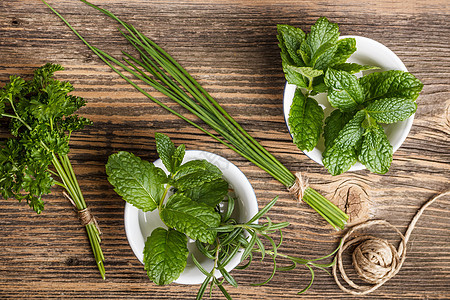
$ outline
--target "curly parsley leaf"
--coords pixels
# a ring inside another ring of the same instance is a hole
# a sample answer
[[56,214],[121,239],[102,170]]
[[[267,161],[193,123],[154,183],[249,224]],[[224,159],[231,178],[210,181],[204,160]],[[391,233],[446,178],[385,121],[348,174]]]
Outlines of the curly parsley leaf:
[[385,98],[377,100],[370,103],[365,109],[369,115],[379,122],[389,124],[405,120],[409,117],[415,112],[417,108],[417,103],[409,99],[401,98]]
[[108,180],[114,187],[116,192],[127,202],[144,211],[152,211],[156,209],[162,199],[164,192],[164,183],[167,181],[167,177],[162,169],[156,167],[151,163],[142,160],[138,157],[131,153],[122,151],[110,156],[106,165],[106,172],[108,176]]
[[360,153],[358,157],[359,161],[365,165],[370,171],[375,173],[382,174],[386,173],[389,169],[392,161],[393,153],[393,149],[382,127],[374,121],[371,126],[367,127],[365,130],[364,136],[361,147]]
[[302,150],[311,151],[316,145],[321,133],[324,114],[323,110],[315,100],[310,97],[306,98],[301,91],[297,89],[290,109],[288,122],[293,136],[293,140],[297,147]]
[[161,218],[166,225],[186,234],[193,239],[206,243],[213,243],[216,236],[216,232],[208,229],[210,228],[217,227],[220,223],[221,217],[213,208],[205,204],[196,202],[181,194],[176,193],[172,195],[160,212]]
[[414,101],[418,96],[423,87],[421,81],[411,74],[407,72],[396,70],[390,70],[392,71],[379,72],[375,72],[367,75],[360,78],[359,81],[364,93],[365,103],[377,99],[394,97],[410,99]]
[[150,236],[147,238],[144,249],[144,264],[149,278],[158,285],[170,284],[179,277],[186,267],[189,251],[187,247],[187,238],[184,234],[172,229],[167,230],[160,227],[153,230]]
[[329,67],[325,75],[325,83],[328,87],[328,99],[330,103],[333,107],[337,108],[343,111],[351,111],[356,109],[359,104],[363,103],[364,97],[363,90],[358,81],[356,77],[344,71],[336,70]]

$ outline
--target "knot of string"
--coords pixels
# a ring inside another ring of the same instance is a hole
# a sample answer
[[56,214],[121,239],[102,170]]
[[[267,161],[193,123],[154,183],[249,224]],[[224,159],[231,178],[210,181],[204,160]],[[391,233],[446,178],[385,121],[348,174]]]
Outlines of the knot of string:
[[[341,241],[342,245],[336,255],[336,262],[333,267],[333,276],[338,286],[344,291],[350,294],[357,295],[362,295],[370,293],[377,289],[399,272],[406,258],[406,245],[417,222],[426,208],[439,198],[450,194],[449,190],[434,197],[424,204],[421,209],[417,212],[404,235],[395,227],[385,220],[372,220],[362,224],[352,227],[344,236]],[[383,225],[393,229],[400,237],[401,241],[397,250],[388,240],[368,235],[364,235],[358,236],[354,233],[359,230],[375,226],[376,225]],[[356,272],[363,281],[371,284],[371,286],[362,286],[357,284],[349,278],[343,266],[342,257],[343,252],[352,245],[356,245],[352,255],[353,265]],[[339,270],[341,277],[353,290],[346,287],[339,281],[337,269]]]
[[91,212],[89,208],[79,209],[77,207],[75,203],[67,193],[63,192],[63,194],[72,204],[77,210],[78,216],[78,218],[82,226],[86,226],[90,224],[94,224],[100,234],[102,234],[99,226],[96,219]]
[[293,185],[287,189],[289,192],[294,195],[297,200],[299,203],[302,199],[306,189],[307,189],[309,185],[308,183],[308,179],[303,177],[300,172],[296,172],[295,175],[296,179]]

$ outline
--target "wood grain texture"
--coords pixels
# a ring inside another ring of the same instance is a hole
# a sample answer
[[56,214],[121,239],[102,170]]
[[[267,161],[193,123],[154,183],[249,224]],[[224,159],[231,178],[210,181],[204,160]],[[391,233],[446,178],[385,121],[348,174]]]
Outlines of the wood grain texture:
[[[449,188],[450,132],[450,29],[448,22],[450,11],[446,0],[412,1],[369,1],[183,0],[127,1],[94,1],[138,27],[172,54],[223,106],[247,130],[292,171],[301,170],[310,180],[312,186],[349,212],[358,211],[357,222],[372,218],[386,219],[404,232],[414,214],[427,199]],[[38,0],[0,1],[0,87],[13,74],[29,77],[34,68],[49,62],[60,63],[67,69],[57,77],[73,83],[79,96],[85,97],[89,104],[81,112],[94,121],[94,125],[73,136],[71,158],[87,202],[99,220],[103,233],[102,247],[106,258],[107,280],[102,282],[95,266],[84,229],[79,226],[75,213],[58,188],[45,198],[46,206],[42,215],[35,215],[26,204],[10,200],[0,200],[0,299],[194,299],[199,286],[172,285],[160,287],[149,282],[143,268],[127,244],[123,221],[124,204],[106,180],[104,166],[109,155],[119,150],[131,151],[149,161],[156,159],[154,132],[165,132],[178,144],[184,143],[188,149],[207,150],[223,156],[237,165],[249,179],[254,188],[261,206],[277,195],[281,198],[269,215],[274,221],[289,221],[292,225],[286,229],[284,245],[280,250],[288,254],[310,258],[321,256],[335,248],[342,233],[333,231],[317,214],[304,204],[298,205],[277,181],[230,150],[165,111],[134,90],[104,65]],[[340,24],[341,33],[365,36],[385,44],[399,56],[410,71],[423,81],[425,87],[418,100],[419,105],[409,137],[395,154],[391,170],[382,176],[360,171],[333,177],[295,148],[287,131],[282,113],[283,77],[276,37],[276,23],[286,23],[308,30],[320,15]],[[450,198],[435,203],[420,220],[409,244],[407,259],[400,273],[376,292],[363,298],[382,299],[450,299]],[[270,263],[255,264],[248,270],[232,272],[241,286],[229,290],[234,299],[354,299],[339,290],[331,276],[318,270],[313,288],[301,297],[295,294],[309,282],[308,271],[303,269],[278,274],[267,286],[255,287],[250,285],[264,280],[270,272]],[[120,57],[120,49],[131,50],[121,37],[114,23],[77,0],[51,2],[91,43]],[[392,233],[380,229],[381,236],[394,237]],[[213,291],[213,299],[221,299],[220,293]],[[2,122],[1,135],[6,136]]]

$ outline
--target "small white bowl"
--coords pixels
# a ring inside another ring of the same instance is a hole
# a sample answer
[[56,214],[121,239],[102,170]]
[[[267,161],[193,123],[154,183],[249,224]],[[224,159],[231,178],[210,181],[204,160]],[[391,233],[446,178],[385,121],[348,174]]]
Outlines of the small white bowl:
[[[343,36],[339,38],[355,38],[357,50],[353,54],[348,60],[348,62],[364,65],[370,65],[377,66],[381,69],[365,71],[355,75],[360,76],[373,72],[379,72],[391,70],[398,70],[407,71],[407,69],[397,55],[384,45],[376,41],[369,38],[358,36]],[[414,119],[414,114],[404,121],[383,126],[394,152],[400,147],[408,135]],[[284,93],[283,104],[285,122],[292,137],[292,134],[288,123],[289,113],[296,88],[296,86],[286,82]],[[325,148],[323,136],[321,136],[316,147],[311,151],[303,151],[307,156],[319,164],[323,165],[322,158],[322,154]],[[334,109],[328,102],[326,93],[322,93],[312,97],[317,100],[319,104],[324,109],[325,119]],[[365,169],[365,166],[358,162],[350,168],[349,171],[355,171]]]
[[[252,218],[258,211],[258,206],[256,196],[250,183],[242,172],[233,164],[224,158],[210,152],[194,150],[186,151],[183,163],[193,160],[204,159],[218,167],[222,171],[224,179],[229,183],[237,198],[233,217],[239,222],[245,223]],[[125,230],[128,241],[134,253],[141,263],[143,263],[143,251],[147,237],[150,236],[153,229],[160,227],[167,228],[160,218],[157,210],[150,212],[145,212],[127,203],[126,202],[124,216]],[[185,270],[175,282],[181,284],[200,284],[205,280],[206,276],[198,270],[192,260],[191,255],[189,255]],[[201,254],[196,247],[194,240],[188,238],[188,247],[190,254],[193,252],[196,258],[207,271],[213,270],[213,261]],[[243,252],[241,249],[225,268],[228,272],[234,269],[240,262]],[[160,159],[154,161],[154,165],[161,168],[168,173]]]

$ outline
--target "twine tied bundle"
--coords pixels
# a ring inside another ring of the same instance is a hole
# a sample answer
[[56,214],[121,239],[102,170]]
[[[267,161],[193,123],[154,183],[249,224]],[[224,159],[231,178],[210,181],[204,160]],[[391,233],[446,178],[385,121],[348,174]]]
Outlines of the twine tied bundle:
[[304,179],[300,172],[296,172],[295,175],[296,179],[293,185],[287,189],[289,192],[294,195],[297,200],[298,204],[302,199],[304,194],[309,185],[308,183],[308,179]]
[[86,226],[90,224],[94,224],[98,231],[101,236],[102,233],[99,226],[97,221],[93,214],[91,212],[89,208],[79,209],[78,208],[75,203],[72,199],[67,193],[63,192],[63,194],[71,203],[76,209],[78,214],[78,218],[82,226]]
[[[374,220],[352,227],[344,236],[341,242],[343,246],[339,250],[336,255],[336,264],[333,265],[333,275],[338,286],[344,291],[350,294],[357,295],[362,295],[370,293],[377,289],[399,272],[406,258],[406,246],[414,227],[426,208],[439,198],[450,194],[449,190],[431,199],[417,212],[404,235],[395,227],[388,222],[383,220]],[[353,237],[352,235],[360,229],[371,227],[376,225],[383,225],[393,229],[401,238],[401,242],[397,250],[391,243],[386,240],[369,235],[365,235]],[[361,286],[357,284],[348,277],[343,266],[342,259],[343,252],[352,245],[357,245],[352,254],[353,265],[357,273],[363,281],[370,283],[373,286]],[[352,289],[345,287],[340,281],[336,273],[339,268],[341,277]]]

